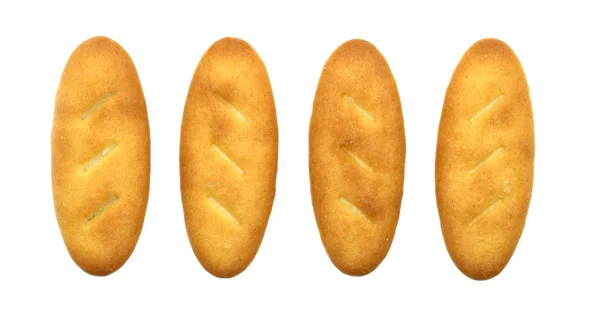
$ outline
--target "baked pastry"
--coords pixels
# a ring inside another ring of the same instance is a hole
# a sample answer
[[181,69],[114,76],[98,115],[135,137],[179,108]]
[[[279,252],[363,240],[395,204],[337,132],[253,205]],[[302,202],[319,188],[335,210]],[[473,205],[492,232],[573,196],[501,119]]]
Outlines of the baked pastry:
[[264,235],[271,211],[275,193],[278,151],[278,131],[274,99],[266,68],[255,50],[245,41],[234,38],[224,38],[214,43],[201,58],[191,83],[185,107],[181,129],[180,156],[180,168],[181,190],[187,233],[194,252],[203,267],[216,277],[233,277],[246,269],[256,255]]
[[363,40],[351,40],[338,47],[326,62],[317,87],[310,124],[309,145],[309,162],[312,202],[317,223],[324,247],[334,265],[343,273],[356,276],[368,274],[380,264],[387,254],[395,234],[403,192],[405,153],[404,123],[399,95],[394,77],[384,57],[372,44]]
[[461,272],[473,279],[482,280],[493,278],[504,269],[514,252],[524,227],[532,191],[534,168],[534,125],[528,85],[520,62],[508,45],[497,39],[485,39],[477,42],[466,52],[456,68],[447,90],[438,133],[436,165],[436,185],[437,203],[443,234],[447,249],[452,259]]
[[56,215],[63,239],[70,255],[80,268],[91,275],[107,275],[119,269],[132,254],[142,230],[149,192],[150,158],[150,143],[149,126],[144,96],[134,64],[125,50],[117,43],[107,37],[94,37],[84,42],[75,49],[65,67],[57,93],[51,137],[52,153],[52,183]]

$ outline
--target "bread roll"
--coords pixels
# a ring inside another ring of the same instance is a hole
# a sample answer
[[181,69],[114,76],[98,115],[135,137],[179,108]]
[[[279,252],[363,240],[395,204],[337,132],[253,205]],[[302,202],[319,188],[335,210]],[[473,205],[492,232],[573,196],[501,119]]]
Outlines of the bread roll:
[[92,275],[108,275],[121,267],[133,252],[142,229],[149,192],[150,154],[149,126],[145,100],[135,67],[127,52],[117,43],[107,37],[94,37],[84,42],[73,52],[66,65],[57,91],[51,140],[52,152],[52,180],[55,209],[58,222],[65,244],[72,258],[80,268]]
[[181,192],[187,232],[194,252],[203,267],[216,277],[232,277],[244,271],[254,258],[260,246],[270,215],[275,193],[278,151],[278,132],[275,105],[269,78],[263,62],[251,46],[243,40],[232,38],[224,38],[213,44],[200,60],[191,83],[185,107],[181,129],[180,160]]
[[479,280],[489,279],[500,273],[509,261],[516,247],[524,227],[532,191],[534,166],[534,132],[532,110],[528,87],[524,72],[518,59],[508,45],[496,39],[484,39],[474,44],[465,54],[455,70],[447,90],[438,135],[436,165],[436,184],[437,202],[443,234],[447,249],[456,266],[468,277]]
[[363,40],[352,40],[343,44],[330,56],[323,69],[315,96],[310,124],[309,147],[309,162],[312,202],[317,223],[324,247],[334,265],[343,273],[356,276],[368,274],[380,264],[387,254],[393,239],[398,220],[403,191],[405,152],[404,126],[400,100],[395,80],[385,59],[373,45]]

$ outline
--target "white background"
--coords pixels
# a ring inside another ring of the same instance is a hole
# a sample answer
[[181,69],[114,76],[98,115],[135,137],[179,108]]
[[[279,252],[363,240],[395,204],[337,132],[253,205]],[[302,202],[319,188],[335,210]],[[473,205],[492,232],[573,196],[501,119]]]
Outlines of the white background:
[[[561,6],[546,2],[523,4],[507,1],[461,3],[454,1],[391,5],[369,1],[316,4],[300,1],[287,5],[275,3],[210,1],[184,5],[164,1],[163,5],[104,1],[64,3],[56,0],[36,3],[0,1],[0,324],[29,323],[94,324],[264,323],[343,324],[414,323],[509,324],[551,321],[576,324],[600,322],[600,262],[599,163],[600,27],[599,10],[590,5],[565,0]],[[145,224],[135,252],[123,268],[106,278],[88,276],[73,263],[64,247],[54,214],[50,178],[50,136],[56,88],[69,55],[79,43],[95,35],[107,35],[121,44],[134,59],[146,98],[151,128],[152,164],[150,196]],[[435,202],[434,165],[437,129],[446,88],[457,62],[472,43],[484,37],[497,37],[508,43],[519,56],[529,81],[535,121],[536,148],[534,189],[526,227],[517,250],[504,272],[492,280],[477,283],[461,274],[452,263],[444,246]],[[218,279],[205,272],[195,258],[186,235],[179,190],[179,132],[184,103],[193,72],[202,54],[213,42],[226,35],[246,39],[261,56],[269,72],[277,106],[280,140],[277,192],[269,225],[257,257],[245,272],[233,279]],[[407,144],[405,191],[396,237],[386,259],[374,273],[360,278],[343,275],[330,262],[321,243],[311,207],[308,171],[308,127],[315,90],[322,67],[333,50],[345,40],[362,37],[373,43],[386,57],[398,83],[405,120]]]

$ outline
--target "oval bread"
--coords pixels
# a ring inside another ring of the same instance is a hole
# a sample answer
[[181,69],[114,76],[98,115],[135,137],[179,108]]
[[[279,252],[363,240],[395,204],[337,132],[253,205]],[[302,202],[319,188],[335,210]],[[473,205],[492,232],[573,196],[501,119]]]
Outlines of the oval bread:
[[145,100],[134,64],[125,50],[111,39],[104,37],[94,37],[84,42],[76,48],[67,62],[57,91],[51,140],[52,152],[52,180],[55,209],[58,222],[68,252],[79,267],[91,275],[107,275],[119,269],[133,252],[142,228],[149,194],[150,148],[149,126]]
[[232,277],[244,271],[254,258],[260,246],[270,215],[275,193],[278,151],[278,132],[275,105],[269,78],[263,62],[251,46],[243,40],[232,38],[224,38],[214,43],[200,60],[191,83],[184,111],[181,132],[180,155],[180,183],[187,233],[195,255],[206,270],[217,277]]
[[523,230],[531,196],[534,169],[534,130],[532,110],[528,87],[524,72],[518,59],[508,45],[496,39],[485,39],[475,43],[464,55],[456,69],[447,90],[438,135],[436,165],[436,186],[437,202],[443,234],[447,249],[456,266],[468,277],[480,280],[492,278],[501,272],[511,258]]
[[403,192],[405,151],[404,125],[399,95],[393,75],[384,57],[372,44],[363,40],[351,40],[339,46],[329,58],[323,69],[314,100],[309,135],[309,165],[313,208],[323,244],[333,264],[343,273],[356,276],[370,273],[380,264],[387,254],[393,239],[398,221]]

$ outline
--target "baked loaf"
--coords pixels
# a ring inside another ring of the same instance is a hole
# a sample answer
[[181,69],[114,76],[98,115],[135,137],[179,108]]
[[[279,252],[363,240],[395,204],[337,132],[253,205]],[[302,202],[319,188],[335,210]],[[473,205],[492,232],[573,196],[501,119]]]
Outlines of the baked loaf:
[[149,194],[150,150],[149,126],[145,100],[134,64],[125,50],[111,39],[104,37],[93,37],[76,48],[67,62],[57,91],[51,140],[52,152],[52,179],[55,210],[59,226],[67,249],[76,264],[87,273],[94,275],[108,275],[121,267],[133,252],[142,228]]
[[244,271],[254,258],[260,246],[270,215],[275,193],[278,151],[278,132],[275,105],[269,78],[263,62],[251,46],[243,40],[232,38],[224,38],[214,43],[200,60],[191,83],[183,115],[180,144],[180,183],[187,233],[194,252],[203,267],[216,277],[232,277]]
[[482,280],[492,278],[501,272],[512,256],[523,230],[531,196],[534,170],[534,127],[529,91],[524,72],[518,59],[508,45],[496,39],[485,39],[475,43],[464,55],[456,69],[447,90],[438,135],[436,165],[436,182],[437,204],[444,238],[448,252],[459,270],[472,279]]
[[404,125],[399,95],[393,75],[384,57],[372,44],[363,40],[351,40],[338,47],[325,63],[316,92],[310,124],[309,145],[309,162],[312,202],[317,223],[325,249],[334,265],[343,273],[356,276],[368,274],[380,264],[387,254],[395,234],[403,192],[405,153]]

